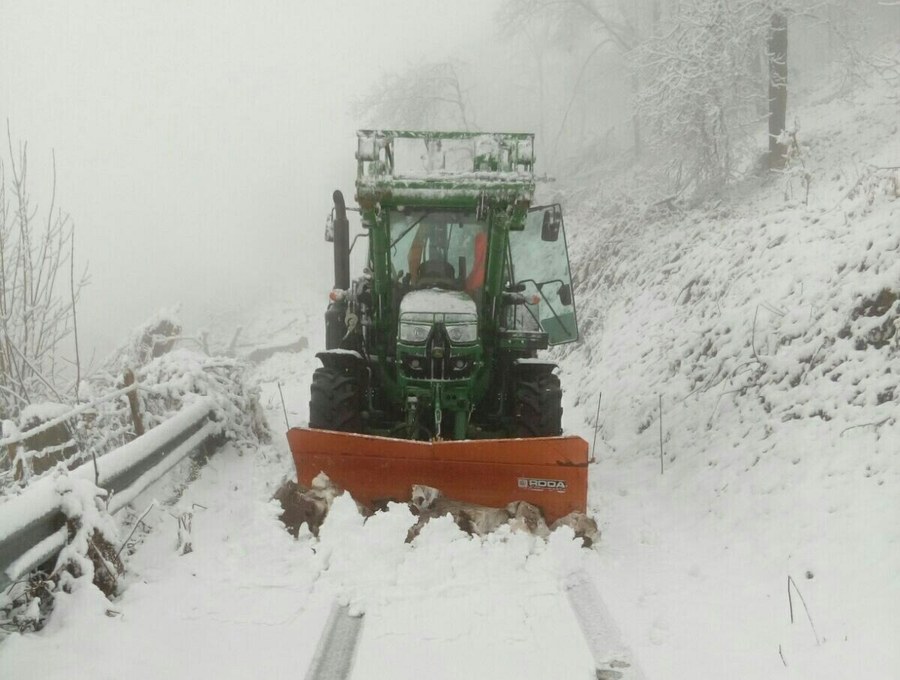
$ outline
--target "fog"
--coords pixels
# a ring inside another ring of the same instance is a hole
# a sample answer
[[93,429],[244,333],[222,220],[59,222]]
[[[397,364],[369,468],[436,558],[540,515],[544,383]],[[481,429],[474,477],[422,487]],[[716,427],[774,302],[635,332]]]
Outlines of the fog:
[[[444,3],[399,0],[328,3],[292,2],[223,3],[219,2],[0,2],[0,116],[9,121],[14,142],[28,140],[32,202],[49,203],[51,150],[56,152],[59,204],[76,224],[76,260],[88,264],[92,280],[78,307],[82,343],[103,353],[122,340],[128,330],[161,308],[182,304],[182,318],[195,330],[214,315],[222,319],[272,298],[324,300],[331,283],[331,250],[321,237],[334,187],[353,197],[355,129],[372,124],[401,127],[426,119],[438,127],[461,127],[457,115],[471,128],[535,132],[540,189],[555,198],[566,182],[587,196],[652,202],[691,193],[668,172],[696,150],[685,135],[695,131],[669,126],[715,107],[720,95],[733,97],[731,129],[721,140],[740,162],[720,170],[719,181],[732,182],[753,166],[766,142],[766,33],[772,9],[765,3],[728,3],[732,26],[709,53],[678,54],[709,75],[725,68],[716,55],[736,55],[748,93],[731,94],[729,74],[709,93],[705,78],[697,89],[654,100],[654,88],[665,81],[669,29],[694,31],[706,24],[687,15],[705,3],[550,0],[460,0]],[[897,4],[855,0],[812,3],[796,0],[790,22],[788,122],[792,103],[804,97],[845,97],[868,64],[863,48],[896,38],[900,25]],[[416,70],[426,64],[450,65],[454,81],[448,91],[446,81]],[[744,52],[736,44],[745,26],[754,32]],[[740,16],[741,8],[755,8],[756,16]],[[702,194],[699,178],[690,190]],[[353,106],[366,98],[373,107]]]
[[185,322],[194,328],[212,314],[245,308],[266,297],[322,296],[323,306],[331,278],[331,254],[321,235],[333,188],[340,187],[351,197],[355,172],[355,130],[361,123],[349,115],[350,103],[386,72],[405,68],[419,60],[445,58],[491,36],[492,3],[475,0],[451,3],[367,2],[140,2],[1,2],[0,9],[0,116],[9,121],[13,142],[28,141],[29,181],[34,205],[45,210],[50,198],[51,152],[55,150],[58,180],[57,204],[72,217],[76,227],[76,262],[89,265],[91,284],[85,290],[78,310],[81,341],[104,355],[132,328],[157,310],[181,303]]

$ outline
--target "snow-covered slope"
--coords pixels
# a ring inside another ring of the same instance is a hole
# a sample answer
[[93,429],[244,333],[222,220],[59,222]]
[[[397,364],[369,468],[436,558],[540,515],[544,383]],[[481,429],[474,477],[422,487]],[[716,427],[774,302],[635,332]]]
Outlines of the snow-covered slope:
[[[900,521],[900,331],[900,130],[900,92],[883,84],[839,100],[798,111],[800,152],[784,175],[747,182],[725,198],[697,208],[639,214],[594,204],[570,217],[583,343],[562,353],[568,425],[592,438],[598,394],[603,392],[596,466],[592,471],[592,503],[605,531],[598,577],[602,591],[650,677],[719,677],[900,678]],[[788,576],[793,580],[794,626],[789,625]],[[803,594],[814,630],[798,595]],[[660,435],[665,473],[660,472]]]

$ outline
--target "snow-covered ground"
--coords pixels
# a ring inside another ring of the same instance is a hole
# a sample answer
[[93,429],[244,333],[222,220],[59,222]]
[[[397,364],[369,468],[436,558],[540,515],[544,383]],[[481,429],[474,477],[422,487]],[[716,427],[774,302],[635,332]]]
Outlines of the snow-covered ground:
[[[581,549],[569,530],[556,533],[548,543],[529,534],[501,531],[484,540],[467,536],[448,517],[429,523],[411,545],[404,541],[416,518],[401,504],[364,522],[350,498],[337,498],[317,540],[307,533],[293,540],[277,519],[281,507],[269,499],[291,467],[286,443],[280,439],[273,445],[246,454],[229,447],[211,458],[174,506],[162,503],[144,519],[150,528],[128,562],[122,596],[110,603],[88,583],[79,583],[72,594],[60,594],[48,627],[36,634],[10,636],[0,647],[0,676],[56,678],[206,678],[294,678],[306,672],[332,606],[338,602],[366,615],[354,674],[356,678],[557,677],[593,677],[594,660],[568,604],[565,584],[597,562],[597,554]],[[316,361],[312,349],[299,354],[279,354],[256,369],[272,429],[282,429],[283,415],[277,381],[281,382],[290,421],[301,424],[307,419],[308,381]],[[191,553],[180,555],[177,517],[192,512]],[[139,510],[170,494],[171,480],[147,491],[133,506]]]
[[[291,538],[279,525],[272,494],[290,469],[278,381],[291,425],[306,423],[309,380],[322,339],[321,308],[292,310],[308,321],[309,350],[272,356],[253,370],[276,441],[252,453],[227,449],[212,458],[173,507],[162,504],[145,519],[150,528],[128,561],[122,596],[111,603],[85,583],[60,599],[47,627],[37,634],[13,635],[0,644],[0,678],[298,677],[305,672],[334,601],[366,614],[353,678],[591,678],[598,663],[627,657],[633,664],[623,677],[657,679],[772,678],[891,680],[900,676],[900,465],[898,334],[882,345],[876,334],[900,314],[898,301],[876,315],[867,304],[883,290],[900,291],[900,174],[882,168],[900,165],[897,89],[879,87],[855,93],[853,102],[833,101],[799,111],[801,156],[786,176],[743,185],[717,204],[639,219],[590,204],[569,215],[583,342],[560,353],[567,429],[592,441],[598,394],[603,391],[589,503],[604,533],[594,550],[580,549],[564,531],[545,541],[503,531],[484,539],[467,537],[448,521],[432,521],[411,545],[403,542],[413,518],[399,505],[364,522],[348,499],[337,501],[318,538]],[[179,554],[176,516],[193,513],[192,553]],[[582,633],[576,611],[609,643],[606,653]],[[274,328],[292,309],[273,304],[270,319],[246,327]],[[135,502],[136,512],[169,493],[166,481]],[[659,398],[662,397],[663,475],[659,470]]]

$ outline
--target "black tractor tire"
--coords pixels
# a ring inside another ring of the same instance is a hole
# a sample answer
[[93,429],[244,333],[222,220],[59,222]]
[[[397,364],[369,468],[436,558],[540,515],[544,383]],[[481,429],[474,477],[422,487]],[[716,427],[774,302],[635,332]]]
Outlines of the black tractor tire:
[[559,378],[550,371],[519,376],[516,380],[513,405],[513,436],[522,438],[559,436],[562,434],[561,421],[563,409],[561,403],[562,393]]
[[362,412],[363,408],[362,388],[358,373],[350,369],[326,366],[318,368],[314,371],[311,388],[309,424],[310,428],[347,432],[362,432],[363,426]]

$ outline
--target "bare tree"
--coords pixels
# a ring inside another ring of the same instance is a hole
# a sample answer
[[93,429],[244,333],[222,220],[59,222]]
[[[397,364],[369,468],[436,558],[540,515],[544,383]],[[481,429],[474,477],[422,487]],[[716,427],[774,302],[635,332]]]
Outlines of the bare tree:
[[458,64],[451,62],[428,62],[408,68],[403,72],[386,75],[368,94],[354,104],[352,113],[378,127],[421,129],[458,129],[469,130],[475,127],[458,74]]
[[[559,49],[573,51],[575,44],[582,43],[586,45],[586,53],[580,60],[575,81],[567,101],[553,146],[557,144],[566,126],[573,106],[593,62],[603,53],[627,55],[640,44],[643,38],[642,19],[645,8],[651,11],[647,23],[658,21],[659,5],[655,2],[651,5],[623,0],[506,0],[498,14],[498,21],[504,34],[513,34],[526,31],[530,25],[542,24],[550,40]],[[634,153],[640,155],[642,148],[641,122],[636,108],[632,107],[631,115]],[[627,62],[632,97],[636,96],[640,88],[639,72]]]
[[77,351],[67,359],[62,352],[76,328],[76,304],[87,277],[86,272],[76,279],[73,267],[73,228],[70,219],[56,207],[56,179],[55,156],[49,206],[43,216],[29,194],[27,144],[14,144],[7,124],[8,167],[0,157],[0,418],[12,418],[26,405],[46,400],[61,402],[71,399],[76,393],[80,370]]
[[771,15],[765,4],[756,0],[684,0],[664,31],[656,38],[647,41],[635,52],[644,85],[639,97],[641,114],[647,122],[649,141],[659,157],[667,160],[674,191],[715,189],[732,179],[739,169],[742,147],[748,146],[760,121],[757,111],[765,91],[754,61],[766,36]]

